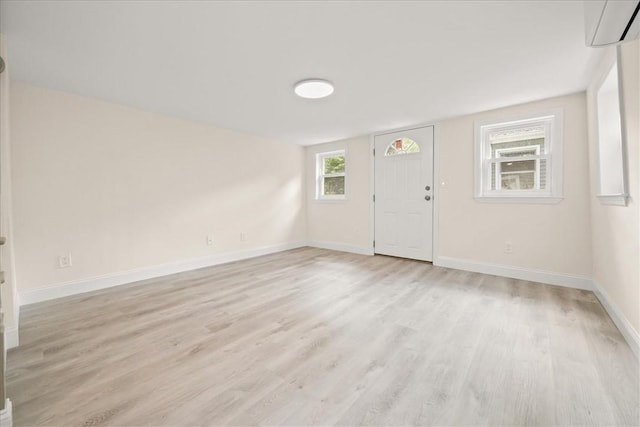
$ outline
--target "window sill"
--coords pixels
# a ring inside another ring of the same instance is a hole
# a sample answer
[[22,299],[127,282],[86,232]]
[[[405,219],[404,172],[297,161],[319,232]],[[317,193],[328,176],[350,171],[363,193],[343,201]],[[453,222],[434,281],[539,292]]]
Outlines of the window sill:
[[599,200],[602,205],[625,206],[627,206],[628,194],[613,194],[609,195],[598,195],[596,196]]
[[484,203],[493,203],[516,204],[556,204],[560,203],[563,199],[563,197],[539,196],[476,196],[475,199],[477,202]]
[[318,198],[314,199],[314,202],[321,203],[336,204],[343,203],[347,201],[346,197],[342,198]]

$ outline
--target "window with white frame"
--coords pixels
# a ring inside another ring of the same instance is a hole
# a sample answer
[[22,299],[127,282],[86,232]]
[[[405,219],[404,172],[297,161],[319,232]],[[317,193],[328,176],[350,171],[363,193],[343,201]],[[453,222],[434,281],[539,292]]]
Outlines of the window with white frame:
[[346,166],[345,168],[346,159],[345,150],[338,150],[329,152],[321,153],[316,154],[316,199],[323,200],[344,200],[346,193],[345,189],[346,179]]
[[483,201],[549,203],[558,203],[562,198],[562,113],[560,109],[553,111],[501,120],[475,122],[475,195],[478,200]]

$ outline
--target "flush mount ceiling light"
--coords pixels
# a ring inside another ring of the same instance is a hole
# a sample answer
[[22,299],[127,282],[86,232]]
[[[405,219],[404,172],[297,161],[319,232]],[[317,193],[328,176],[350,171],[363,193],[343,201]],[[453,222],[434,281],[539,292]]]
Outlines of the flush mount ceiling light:
[[334,87],[332,83],[323,79],[306,79],[295,83],[294,90],[297,95],[304,98],[315,99],[327,97],[334,92]]

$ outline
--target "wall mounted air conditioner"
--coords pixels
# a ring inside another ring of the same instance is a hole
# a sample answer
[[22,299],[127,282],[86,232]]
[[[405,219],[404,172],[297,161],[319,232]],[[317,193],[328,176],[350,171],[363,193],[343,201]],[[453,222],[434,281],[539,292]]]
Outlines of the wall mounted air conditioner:
[[585,21],[586,41],[586,46],[598,47],[610,45],[626,41],[635,40],[640,38],[640,18],[639,14],[640,6],[640,0],[586,0],[584,3]]

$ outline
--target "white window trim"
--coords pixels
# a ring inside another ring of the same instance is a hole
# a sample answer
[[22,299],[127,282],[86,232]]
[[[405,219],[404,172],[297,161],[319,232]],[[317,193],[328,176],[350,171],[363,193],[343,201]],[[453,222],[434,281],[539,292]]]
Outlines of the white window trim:
[[[613,55],[611,55],[605,59],[606,65],[598,77],[594,88],[593,95],[594,114],[593,118],[595,125],[595,136],[597,143],[596,155],[597,159],[598,181],[598,193],[596,196],[602,205],[623,206],[627,206],[629,197],[628,182],[628,167],[625,154],[626,152],[626,135],[624,99],[623,77],[619,63],[620,49],[618,48]],[[622,158],[618,168],[611,168],[605,173],[617,173],[621,174],[622,186],[622,193],[605,193],[602,189],[602,176],[604,172],[602,170],[600,133],[599,128],[598,94],[613,67],[617,67],[617,76],[619,104],[621,140],[621,146]]]
[[[480,121],[474,122],[474,197],[477,202],[504,203],[554,204],[560,202],[563,198],[563,161],[562,157],[563,121],[563,114],[562,109],[554,109],[545,111],[506,118]],[[490,190],[489,187],[491,180],[490,156],[486,153],[488,146],[484,140],[491,130],[507,128],[517,128],[522,126],[540,124],[542,121],[545,126],[545,143],[548,153],[527,157],[536,160],[547,159],[547,190],[518,191]]]
[[[347,156],[346,149],[340,149],[327,152],[316,153],[316,201],[345,201],[347,198]],[[345,195],[324,195],[323,193],[324,177],[334,177],[336,176],[343,176],[345,179]],[[324,174],[324,159],[330,157],[334,157],[337,156],[344,156],[345,160],[345,172],[334,174]]]

